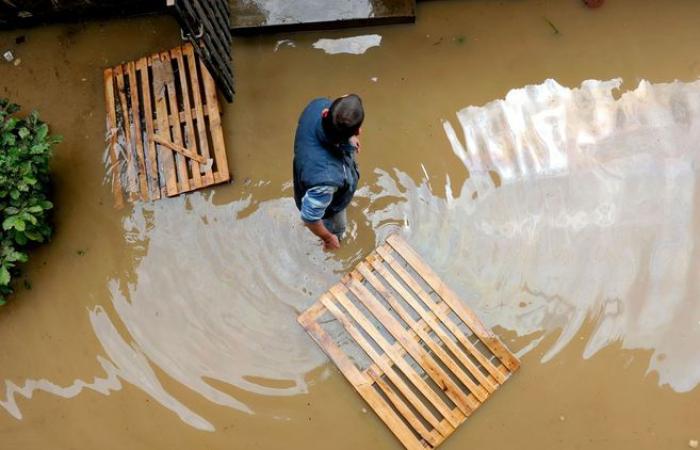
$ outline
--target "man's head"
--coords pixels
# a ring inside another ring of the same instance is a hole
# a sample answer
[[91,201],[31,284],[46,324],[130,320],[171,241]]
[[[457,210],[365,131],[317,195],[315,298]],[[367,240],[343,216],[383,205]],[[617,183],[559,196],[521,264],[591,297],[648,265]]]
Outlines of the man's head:
[[350,94],[339,98],[334,101],[328,110],[324,110],[323,117],[323,126],[327,136],[332,142],[338,143],[345,142],[351,137],[359,134],[359,131],[364,119],[364,111],[361,98],[355,94]]

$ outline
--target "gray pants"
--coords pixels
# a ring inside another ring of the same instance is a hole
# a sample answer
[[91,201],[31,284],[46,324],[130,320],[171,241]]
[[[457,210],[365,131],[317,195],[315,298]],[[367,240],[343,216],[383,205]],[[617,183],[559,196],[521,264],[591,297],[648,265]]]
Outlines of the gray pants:
[[346,210],[343,210],[331,217],[323,220],[324,225],[330,232],[334,234],[340,239],[341,239],[346,229],[347,219],[346,214]]

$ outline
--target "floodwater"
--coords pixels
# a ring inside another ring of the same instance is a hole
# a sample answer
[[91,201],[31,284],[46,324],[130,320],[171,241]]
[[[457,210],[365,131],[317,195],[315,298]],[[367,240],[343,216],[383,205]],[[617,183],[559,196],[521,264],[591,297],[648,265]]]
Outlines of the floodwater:
[[[522,359],[523,368],[443,445],[444,449],[473,448],[683,449],[700,436],[700,282],[698,278],[700,111],[699,3],[691,0],[668,2],[617,0],[591,12],[576,2],[433,1],[419,4],[417,25],[243,38],[234,42],[238,94],[235,103],[224,107],[223,120],[233,183],[175,199],[114,209],[104,166],[104,112],[101,69],[178,44],[176,23],[167,17],[52,27],[0,34],[0,45],[12,47],[17,34],[26,34],[27,42],[16,47],[21,65],[0,64],[0,90],[27,109],[36,108],[64,139],[54,158],[56,238],[33,255],[25,273],[32,290],[19,287],[16,300],[0,311],[0,449],[159,449],[398,448],[398,443],[295,322],[295,316],[391,232],[401,231],[423,256]],[[297,115],[310,98],[353,92],[363,95],[367,111],[361,156],[362,187],[349,214],[351,235],[338,253],[327,254],[300,224],[291,198],[291,148]],[[357,54],[329,53],[313,45],[321,39],[338,39],[377,33],[382,43]]]

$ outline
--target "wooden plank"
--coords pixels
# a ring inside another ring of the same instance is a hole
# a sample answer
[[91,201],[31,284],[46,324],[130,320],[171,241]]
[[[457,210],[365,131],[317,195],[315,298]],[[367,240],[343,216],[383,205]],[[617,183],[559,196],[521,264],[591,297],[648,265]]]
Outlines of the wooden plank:
[[405,260],[409,263],[426,282],[453,310],[467,325],[472,331],[486,346],[509,370],[514,371],[518,369],[520,364],[519,360],[503,346],[499,339],[484,326],[472,311],[467,308],[459,299],[420,258],[398,235],[391,235],[386,242]]
[[[164,66],[159,55],[155,55],[149,59],[153,72],[153,91],[155,95],[156,115],[158,127],[157,132],[158,134],[172,138],[171,130],[169,125],[166,95],[166,88]],[[158,157],[165,179],[166,195],[173,196],[179,193],[173,153],[171,150],[161,145],[157,145]]]
[[[169,104],[169,111],[174,112],[179,110],[179,104],[175,84],[175,80],[170,53],[166,52],[161,53],[161,60],[164,64],[164,71],[166,76],[165,81],[167,93],[166,99]],[[185,191],[190,189],[189,180],[188,165],[184,156],[176,152],[175,155],[175,160],[177,168],[177,175],[180,192]],[[172,141],[179,146],[183,146],[183,139],[180,124],[174,127],[170,127],[172,132]]]
[[352,362],[333,341],[331,337],[315,322],[307,324],[306,329],[314,340],[321,346],[346,378],[405,447],[410,450],[422,450],[426,448],[415,437],[412,432],[396,414],[381,396],[372,388],[372,381],[359,371]]
[[[391,359],[394,363],[413,384],[437,410],[441,414],[444,416],[453,427],[457,427],[464,419],[464,415],[454,415],[451,409],[423,379],[418,374],[407,362],[403,357],[393,352],[389,344],[379,330],[376,329],[369,321],[346,296],[347,288],[343,285],[335,285],[330,291],[334,298],[336,298],[352,317],[370,336]],[[407,396],[407,391],[402,393]]]
[[131,61],[126,64],[129,80],[129,90],[131,98],[131,107],[130,111],[132,116],[134,128],[134,141],[136,154],[141,196],[144,201],[149,200],[149,190],[145,159],[142,133],[141,126],[141,111],[138,88],[138,84],[134,62]]
[[[451,434],[456,426],[449,418],[445,424],[429,410],[424,402],[416,395],[414,391],[396,372],[387,361],[378,354],[368,340],[334,303],[330,296],[323,294],[320,301],[331,314],[342,324],[344,328],[366,354],[379,366],[379,370],[383,372],[422,416],[425,420],[444,436]],[[331,293],[343,306],[357,323],[364,327],[358,320],[362,320],[362,314],[349,301],[342,290],[342,287],[335,293]],[[409,368],[407,377],[427,399],[427,395],[435,394],[428,385]],[[375,337],[370,335],[380,346],[379,338],[383,344],[387,344],[381,336]],[[445,407],[445,411],[450,412],[449,408]],[[349,304],[349,309],[345,304]]]
[[[177,47],[171,51],[173,58],[177,61],[181,92],[183,103],[183,110],[185,117],[185,123],[187,135],[187,143],[183,146],[195,151],[194,154],[197,155],[197,141],[195,136],[192,115],[192,107],[190,102],[189,89],[189,85],[181,47]],[[202,157],[201,160],[194,158],[191,162],[191,170],[195,188],[202,188],[202,181],[200,171],[200,162],[206,165],[206,159]]]
[[[394,351],[402,355],[406,353],[404,348],[397,342],[392,345]],[[506,367],[499,363],[497,370],[501,372],[506,378],[511,374]],[[448,313],[452,310],[444,302],[440,302],[440,304],[436,306],[444,311],[442,312]],[[422,319],[418,321],[418,325],[426,331],[430,331],[430,327]],[[411,338],[418,342],[423,341],[416,333],[411,330],[409,333]],[[498,382],[489,374],[487,378],[492,385],[499,386]],[[367,370],[379,370],[377,365],[373,363]],[[387,355],[383,355],[382,358],[387,362],[391,362]]]
[[[376,257],[371,256],[367,259],[372,268],[382,275],[389,283],[406,301],[419,315],[424,322],[428,325],[430,330],[435,333],[450,351],[469,372],[489,393],[493,393],[497,389],[497,384],[490,381],[453,340],[451,337],[446,334],[435,318],[435,314],[425,309],[420,303],[389,271],[378,258],[378,252]],[[470,379],[460,368],[459,370],[451,367],[451,369],[472,392],[474,391],[466,382],[463,378],[465,376]],[[486,400],[475,392],[475,394],[481,401]]]
[[478,402],[471,405],[466,395],[430,354],[407,334],[405,329],[389,312],[380,302],[376,301],[368,289],[355,279],[351,277],[346,284],[350,290],[360,301],[382,324],[407,351],[407,352],[421,367],[438,386],[460,409],[467,416],[478,406]]
[[[199,164],[206,164],[207,162],[205,158],[195,153],[191,150],[175,143],[174,143],[159,135],[153,136],[153,141],[170,149],[191,160],[199,166]],[[201,188],[201,180],[200,181],[199,186],[191,185],[191,189]]]
[[[200,153],[206,158],[210,159],[210,152],[206,129],[206,122],[203,116],[208,115],[208,110],[204,110],[200,89],[200,84],[198,72],[198,66],[191,44],[183,45],[183,54],[187,59],[190,77],[192,84],[192,89],[199,144]],[[202,182],[206,185],[210,185],[214,183],[214,179],[211,166],[205,170]]]
[[124,204],[120,173],[119,160],[117,147],[118,137],[118,128],[115,105],[113,69],[109,68],[104,71],[105,97],[105,104],[107,113],[108,141],[108,153],[110,161],[110,170],[112,181],[112,188],[115,201],[115,207],[122,208]]
[[153,110],[151,102],[151,82],[148,69],[149,66],[147,58],[143,57],[136,62],[136,70],[141,76],[141,88],[144,100],[143,103],[144,120],[146,132],[146,139],[148,166],[148,172],[150,189],[150,198],[153,200],[160,198],[160,180],[158,168],[158,161],[155,142],[152,140],[155,133],[155,129],[153,121]]
[[505,382],[505,377],[473,344],[457,325],[456,323],[449,318],[449,311],[445,311],[435,307],[435,302],[420,286],[413,278],[390,253],[386,247],[380,247],[376,251],[392,269],[419,297],[432,310],[445,326],[459,341],[469,351],[463,355],[467,358],[471,355],[500,383]]
[[413,411],[403,399],[386,381],[382,379],[382,374],[372,371],[366,372],[374,382],[384,393],[389,400],[399,412],[409,423],[413,429],[417,431],[419,435],[423,437],[434,448],[445,439],[437,430],[428,430],[418,416]]
[[126,171],[128,187],[128,196],[131,200],[139,193],[138,180],[136,172],[137,170],[134,164],[134,152],[132,147],[131,130],[131,124],[129,110],[125,92],[124,74],[122,65],[114,68],[114,75],[116,79],[117,88],[122,114],[123,126],[125,142],[125,148],[123,148],[126,159]]
[[[475,396],[481,402],[485,401],[488,396],[488,392],[483,387],[476,384],[462,369],[452,357],[444,350],[440,344],[436,343],[422,327],[415,321],[410,313],[404,305],[395,298],[376,276],[372,273],[372,269],[365,262],[358,264],[357,269],[362,276],[382,295],[392,308],[401,318],[421,339],[439,359]],[[397,292],[420,315],[422,308],[417,309],[415,300],[406,292],[390,274],[378,272],[391,286],[396,288]],[[479,406],[478,402],[467,402],[472,409],[475,409]],[[445,334],[436,332],[438,337]],[[394,283],[389,282],[390,277]],[[480,373],[477,367],[476,371]]]
[[210,131],[212,138],[217,170],[223,179],[227,180],[230,178],[222,129],[215,86],[214,81],[202,65],[203,68],[201,72],[205,89],[206,106],[209,114],[209,119]]

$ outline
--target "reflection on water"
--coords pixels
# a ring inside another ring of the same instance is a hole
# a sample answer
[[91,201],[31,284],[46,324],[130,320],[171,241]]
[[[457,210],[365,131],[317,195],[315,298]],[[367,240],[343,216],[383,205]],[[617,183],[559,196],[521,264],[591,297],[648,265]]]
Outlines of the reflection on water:
[[587,317],[594,316],[598,324],[584,351],[587,358],[611,342],[621,341],[624,348],[655,350],[649,369],[659,371],[660,381],[679,391],[688,391],[700,383],[700,286],[697,277],[700,268],[696,237],[700,232],[697,177],[700,148],[700,82],[659,84],[642,83],[616,100],[612,91],[619,88],[622,80],[584,82],[579,89],[567,89],[550,80],[543,84],[510,91],[504,100],[462,110],[457,114],[464,138],[463,142],[449,121],[443,125],[453,149],[471,175],[456,198],[445,201],[429,196],[417,187],[407,197],[415,230],[411,239],[447,277],[463,290],[492,325],[500,325],[524,335],[541,330],[563,330],[556,344],[544,355],[548,361],[574,337]]
[[[583,355],[588,357],[611,342],[655,351],[648,368],[659,372],[661,381],[680,391],[688,391],[700,382],[700,319],[697,236],[700,228],[696,197],[700,133],[700,83],[645,84],[615,100],[613,92],[622,82],[614,80],[606,82],[587,81],[578,89],[567,89],[552,81],[511,91],[505,99],[458,112],[460,134],[448,120],[443,125],[450,144],[470,175],[462,187],[451,186],[448,178],[445,198],[433,195],[429,173],[421,184],[399,171],[380,171],[377,182],[358,193],[375,206],[363,212],[381,240],[400,226],[425,258],[489,324],[530,336],[563,331],[543,359],[552,359],[592,316],[597,326]],[[315,300],[357,257],[340,258],[323,253],[314,238],[300,226],[294,205],[287,197],[255,204],[249,199],[219,205],[199,193],[135,208],[124,226],[129,244],[144,250],[132,273],[110,281],[115,316],[98,306],[89,312],[92,324],[108,358],[98,357],[107,377],[88,384],[78,381],[71,388],[60,388],[47,381],[29,381],[22,389],[7,383],[7,400],[0,405],[20,418],[14,395],[29,397],[35,388],[70,397],[85,387],[104,393],[120,388],[120,378],[144,390],[194,428],[213,430],[213,425],[177,400],[161,384],[152,366],[214,403],[251,413],[253,407],[206,382],[212,379],[263,395],[293,395],[307,390],[306,374],[326,360],[295,323],[296,314]],[[286,383],[259,383],[255,380],[290,381]]]

